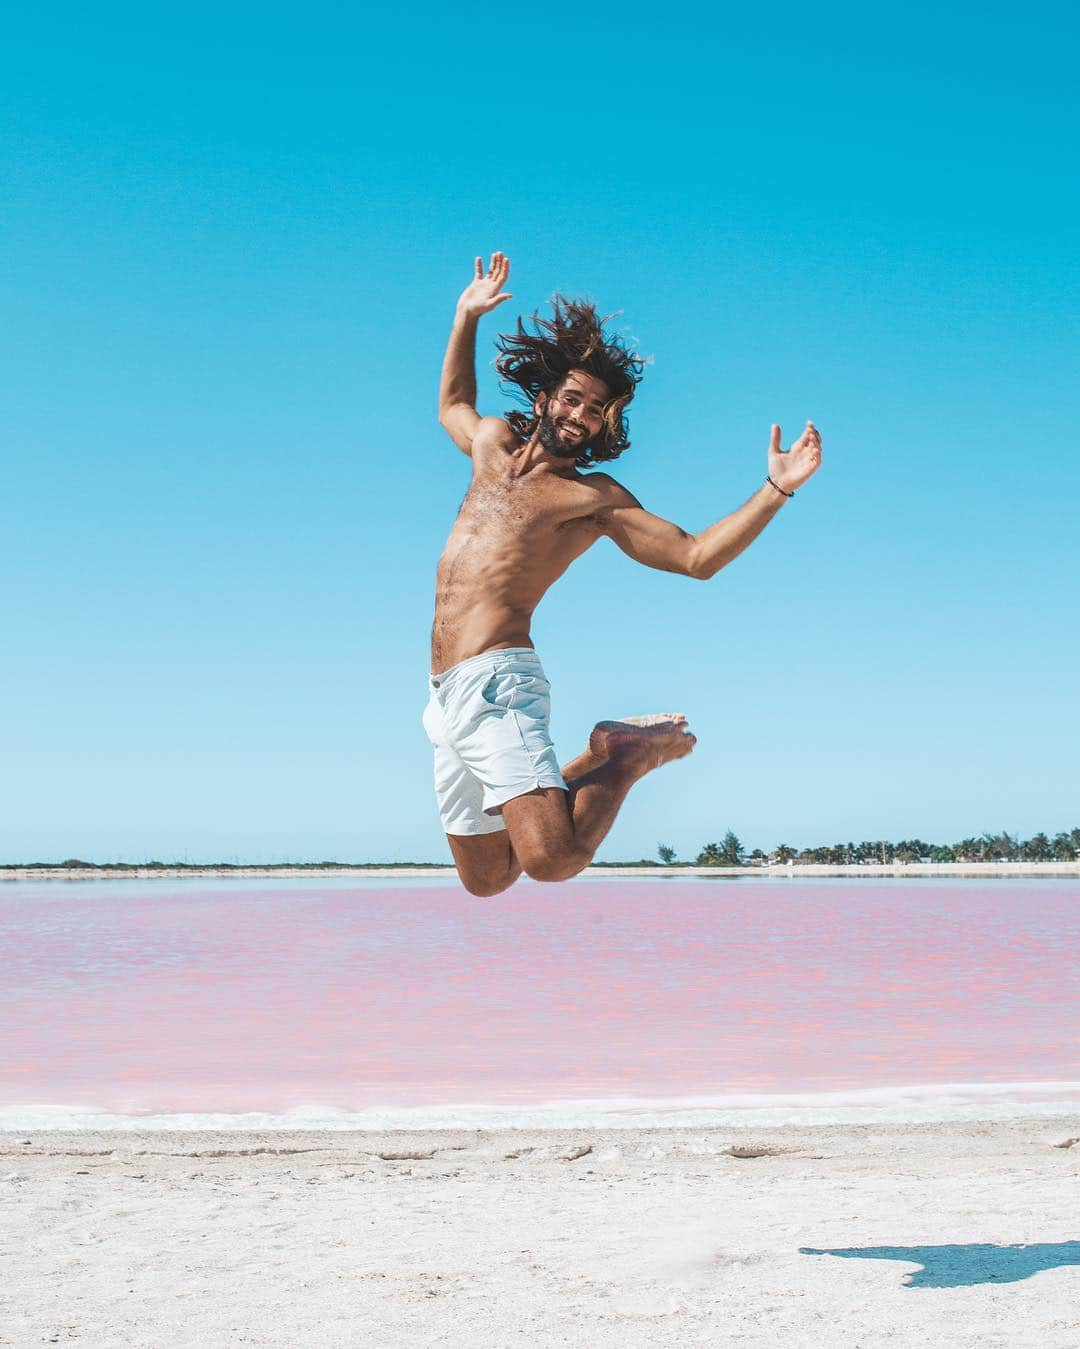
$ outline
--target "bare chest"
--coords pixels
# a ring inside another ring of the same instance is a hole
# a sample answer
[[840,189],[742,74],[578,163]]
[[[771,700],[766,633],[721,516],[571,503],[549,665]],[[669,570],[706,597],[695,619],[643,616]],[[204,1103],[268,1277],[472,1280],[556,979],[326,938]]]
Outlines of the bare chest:
[[472,531],[519,535],[555,530],[581,517],[587,510],[582,493],[571,484],[551,477],[515,477],[501,474],[481,477],[474,480],[462,503],[458,521]]

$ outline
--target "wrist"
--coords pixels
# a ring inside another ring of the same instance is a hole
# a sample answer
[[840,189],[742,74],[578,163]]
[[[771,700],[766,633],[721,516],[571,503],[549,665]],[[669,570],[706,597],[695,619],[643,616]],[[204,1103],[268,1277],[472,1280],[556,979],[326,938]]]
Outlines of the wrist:
[[456,308],[455,316],[455,320],[461,322],[469,322],[476,323],[481,314],[474,311],[467,306],[459,302]]
[[765,486],[774,492],[780,501],[794,497],[794,490],[789,490],[787,486],[781,481],[777,481],[770,473],[766,479]]

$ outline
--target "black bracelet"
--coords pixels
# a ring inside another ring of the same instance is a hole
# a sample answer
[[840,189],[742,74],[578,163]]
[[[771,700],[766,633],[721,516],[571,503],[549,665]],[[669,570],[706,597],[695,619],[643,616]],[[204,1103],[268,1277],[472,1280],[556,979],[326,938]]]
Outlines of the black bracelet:
[[784,496],[791,499],[795,494],[794,492],[787,492],[780,488],[772,479],[770,475],[767,475],[767,482],[771,485]]

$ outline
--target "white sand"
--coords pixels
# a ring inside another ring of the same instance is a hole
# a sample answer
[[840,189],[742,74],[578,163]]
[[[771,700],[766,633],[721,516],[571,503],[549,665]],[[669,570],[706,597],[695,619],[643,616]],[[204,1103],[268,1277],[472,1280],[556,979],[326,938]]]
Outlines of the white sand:
[[[629,877],[665,878],[689,877],[732,880],[750,877],[781,879],[820,877],[856,879],[895,877],[909,879],[917,876],[1023,878],[1043,877],[1080,878],[1080,861],[1064,862],[1012,862],[859,864],[850,866],[804,863],[734,868],[689,866],[681,863],[671,867],[622,865],[588,866],[580,876],[585,879],[613,879]],[[181,868],[168,867],[128,869],[0,866],[0,880],[75,881],[79,880],[212,878],[217,879],[320,879],[339,878],[396,879],[433,878],[457,880],[453,865],[396,866],[389,864],[358,867],[305,868],[244,866],[223,870],[208,866]]]
[[[1031,1346],[1074,1349],[1080,1344],[1080,1147],[1053,1146],[1080,1135],[1080,1117],[984,1123],[723,1129],[233,1133],[95,1132],[0,1133],[0,1345],[81,1342],[96,1349],[112,1346],[454,1346],[666,1346],[862,1346]],[[799,1251],[864,1247],[908,1248],[874,1260]],[[774,1155],[736,1159],[730,1146],[776,1148]],[[377,1153],[430,1152],[423,1160],[382,1160]],[[905,1285],[922,1264],[932,1286]]]

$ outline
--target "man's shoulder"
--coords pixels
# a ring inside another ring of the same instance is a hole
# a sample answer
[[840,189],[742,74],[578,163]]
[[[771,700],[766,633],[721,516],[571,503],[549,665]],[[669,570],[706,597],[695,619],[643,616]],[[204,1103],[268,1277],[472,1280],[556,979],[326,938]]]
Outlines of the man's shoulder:
[[504,418],[497,416],[482,416],[473,437],[474,453],[477,448],[484,449],[505,450],[515,448],[520,442]]
[[595,494],[598,508],[610,508],[636,504],[636,500],[630,492],[608,473],[600,471],[580,474],[580,481]]

